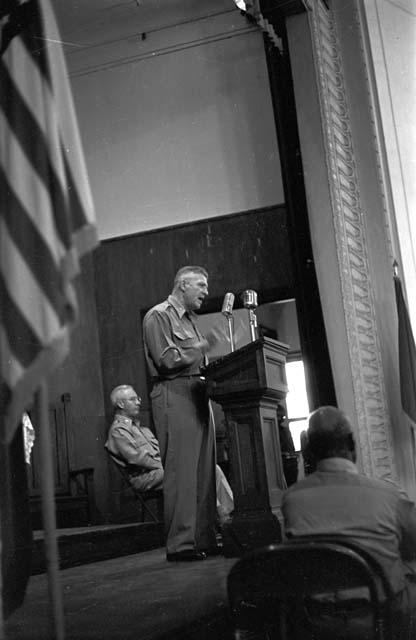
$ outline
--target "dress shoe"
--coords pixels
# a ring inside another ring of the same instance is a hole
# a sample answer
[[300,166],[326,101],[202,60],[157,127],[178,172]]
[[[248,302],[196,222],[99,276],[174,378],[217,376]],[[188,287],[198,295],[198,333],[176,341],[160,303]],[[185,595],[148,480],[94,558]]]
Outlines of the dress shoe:
[[184,550],[172,553],[167,553],[166,557],[168,562],[189,561],[200,561],[205,559],[207,555],[203,552],[190,549],[186,549]]

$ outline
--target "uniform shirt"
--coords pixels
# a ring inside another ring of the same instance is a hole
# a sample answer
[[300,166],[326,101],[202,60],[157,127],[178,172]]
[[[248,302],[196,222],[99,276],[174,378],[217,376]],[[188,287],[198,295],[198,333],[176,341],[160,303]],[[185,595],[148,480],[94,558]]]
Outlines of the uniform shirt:
[[373,479],[359,474],[354,464],[349,460],[341,458],[331,458],[319,461],[317,471],[292,486],[284,493],[282,507],[286,533],[288,538],[312,535],[331,535],[343,537],[367,550],[381,564],[395,591],[401,590],[405,585],[404,577],[405,573],[415,573],[405,562],[416,558],[416,507],[393,483]]
[[129,472],[150,470],[162,468],[159,445],[157,440],[149,428],[141,426],[139,421],[133,421],[124,415],[116,414],[113,422],[108,434],[108,438],[105,446],[114,459],[119,465],[127,468]]
[[174,295],[170,295],[167,300],[153,307],[146,315],[143,322],[143,330],[146,361],[150,375],[153,380],[166,379],[172,379],[179,376],[192,375],[198,375],[202,364],[206,364],[206,359],[200,348],[194,345],[204,338],[199,331],[196,324],[197,315],[192,312],[187,312]]

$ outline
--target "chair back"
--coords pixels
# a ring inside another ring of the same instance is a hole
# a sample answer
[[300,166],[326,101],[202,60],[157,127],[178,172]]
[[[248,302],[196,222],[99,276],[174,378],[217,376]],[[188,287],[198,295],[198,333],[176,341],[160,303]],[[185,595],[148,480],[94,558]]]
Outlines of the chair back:
[[339,638],[358,640],[362,638],[387,639],[391,637],[391,617],[389,607],[392,597],[391,589],[378,563],[365,552],[352,545],[337,541],[320,540],[316,541],[284,543],[280,545],[272,545],[252,552],[238,561],[228,576],[228,596],[238,637],[244,637],[243,630],[249,634],[256,631],[265,633],[259,637],[275,638],[279,640]]

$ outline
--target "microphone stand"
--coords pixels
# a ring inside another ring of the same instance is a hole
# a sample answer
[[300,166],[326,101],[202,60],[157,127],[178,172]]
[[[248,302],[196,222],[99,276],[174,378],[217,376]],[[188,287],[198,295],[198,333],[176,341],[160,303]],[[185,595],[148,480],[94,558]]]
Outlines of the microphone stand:
[[255,312],[251,307],[249,310],[249,322],[251,338],[252,342],[254,342],[257,338],[257,317]]
[[234,300],[235,296],[231,291],[225,294],[222,310],[221,313],[227,318],[228,324],[229,335],[231,352],[233,352],[235,347],[234,344],[233,328],[233,324],[232,317]]
[[228,313],[227,312],[227,317],[229,334],[230,344],[230,348],[231,352],[234,352],[235,348],[233,330],[233,325],[232,312]]

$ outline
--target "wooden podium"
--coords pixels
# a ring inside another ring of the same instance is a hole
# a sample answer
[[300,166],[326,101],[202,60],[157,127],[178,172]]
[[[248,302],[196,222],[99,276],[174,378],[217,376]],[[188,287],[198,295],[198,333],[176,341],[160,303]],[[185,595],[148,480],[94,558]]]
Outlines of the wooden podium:
[[277,414],[278,399],[284,400],[287,390],[285,363],[288,346],[269,338],[261,338],[213,362],[206,367],[205,372],[209,397],[221,405],[225,415],[230,457],[230,482],[234,495],[235,508],[230,523],[223,527],[224,554],[229,557],[241,555],[245,551],[281,540],[281,528],[278,519],[273,511],[277,512],[280,501],[280,494],[285,485],[280,447]]

